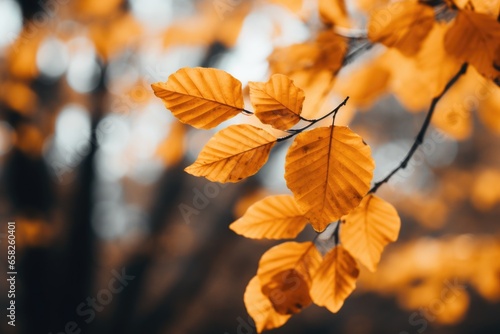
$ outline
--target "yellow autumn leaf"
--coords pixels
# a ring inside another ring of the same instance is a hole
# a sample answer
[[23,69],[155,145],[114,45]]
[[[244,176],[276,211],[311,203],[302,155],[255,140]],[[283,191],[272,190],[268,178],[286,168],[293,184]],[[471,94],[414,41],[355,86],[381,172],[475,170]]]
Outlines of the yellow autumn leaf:
[[258,333],[267,330],[279,327],[286,323],[291,316],[292,315],[286,315],[280,314],[274,310],[274,308],[269,298],[262,293],[260,281],[256,275],[250,281],[246,288],[243,299],[248,313],[254,321]]
[[316,63],[317,58],[320,56],[320,51],[316,44],[310,43],[303,43],[301,44],[293,44],[289,46],[275,48],[268,58],[270,69],[272,73],[281,73],[289,75],[294,72],[312,68]]
[[264,238],[273,239],[294,238],[303,230],[307,223],[307,219],[303,215],[300,209],[291,195],[279,195],[277,196],[269,196],[253,204],[245,213],[242,217],[230,225],[230,228],[237,233],[246,237],[259,239]]
[[249,82],[250,94],[250,98],[256,115],[262,123],[272,125],[275,129],[286,130],[290,128],[300,121],[300,114],[302,110],[303,104],[305,98],[303,90],[295,86],[292,80],[286,76],[281,74],[274,74],[267,83],[253,82]]
[[359,274],[359,270],[355,259],[342,246],[338,245],[326,254],[321,264],[314,277],[312,287],[310,291],[313,302],[320,306],[324,306],[335,314],[342,306],[345,300],[352,292],[355,288],[356,284],[356,280]]
[[309,285],[312,281],[312,278],[318,267],[322,259],[321,255],[312,242],[305,242],[301,243],[295,242],[286,242],[269,249],[260,259],[257,275],[263,285],[267,282],[269,282],[278,274],[288,269],[295,269]]
[[434,21],[434,10],[429,6],[408,0],[391,4],[387,7],[373,12],[368,25],[368,36],[371,41],[381,43],[387,46],[396,48],[402,53],[407,56],[412,56],[418,52],[422,43],[433,27]]
[[385,246],[389,243],[397,240],[400,228],[400,219],[396,210],[393,206],[375,195],[371,194],[363,199],[359,206],[342,219],[344,223],[341,227],[340,232],[340,238],[343,246],[356,258],[372,272],[376,271],[377,266],[380,260],[381,254]]
[[457,16],[451,27],[445,37],[444,41],[444,45],[446,49],[451,55],[459,60],[470,63],[484,76],[492,78],[498,76],[500,73],[494,66],[494,62],[497,55],[497,51],[500,46],[500,23],[490,16],[485,14],[464,10],[458,12]]
[[298,242],[287,242],[274,247],[269,250],[261,257],[258,270],[257,275],[261,284],[261,290],[264,295],[268,297],[276,311],[281,314],[292,314],[297,313],[312,303],[309,292],[312,283],[312,279],[322,259],[321,255],[312,242],[296,243]]
[[244,107],[242,88],[241,82],[236,79],[226,72],[217,69],[209,68],[182,68],[170,76],[166,82],[160,82],[152,84],[152,87],[156,96],[162,99],[165,105],[172,113],[176,117],[182,122],[191,125],[196,128],[209,129],[214,127],[238,114]]
[[271,148],[275,145],[277,138],[263,129],[250,125],[241,124],[231,126],[216,133],[207,143],[202,150],[194,163],[186,168],[185,171],[195,176],[202,176],[211,181],[224,183],[227,182],[237,182],[250,176],[255,174],[267,161]]
[[309,306],[312,302],[309,292],[310,286],[304,277],[295,269],[285,269],[273,276],[271,280],[262,285],[261,290],[264,295],[268,297],[275,311],[282,315],[295,314],[301,312],[303,308]]
[[335,74],[340,70],[343,64],[344,58],[348,49],[348,44],[346,38],[343,37],[336,33],[334,29],[328,29],[318,33],[316,40],[316,44],[320,51],[319,56],[316,61],[315,66],[317,71],[328,70]]
[[326,226],[357,207],[368,190],[372,179],[374,166],[370,148],[360,137],[347,127],[340,126],[319,127],[310,131],[299,134],[289,149],[286,157],[285,170],[285,177],[288,188],[294,193],[297,202],[316,231],[323,231]]
[[449,24],[441,23],[436,23],[426,39],[425,39],[419,52],[413,57],[409,58],[394,50],[390,50],[384,54],[386,63],[391,70],[391,89],[405,107],[413,111],[418,111],[427,109],[433,98],[441,93],[450,79],[459,70],[461,63],[446,52],[443,43],[443,39],[449,28]]

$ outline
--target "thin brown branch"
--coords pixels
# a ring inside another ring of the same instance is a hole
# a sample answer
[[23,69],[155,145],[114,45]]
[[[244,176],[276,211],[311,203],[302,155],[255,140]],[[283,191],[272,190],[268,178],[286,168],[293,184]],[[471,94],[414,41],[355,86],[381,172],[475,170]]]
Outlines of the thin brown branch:
[[459,71],[454,75],[446,85],[443,90],[438,96],[434,97],[432,101],[428,112],[420,130],[414,142],[409,151],[405,157],[398,166],[394,169],[384,178],[376,183],[368,193],[375,193],[381,185],[388,182],[400,169],[405,169],[408,163],[418,148],[423,142],[425,137],[426,132],[428,128],[437,104],[440,100],[451,87],[457,82],[460,77],[466,73],[468,67],[468,63],[464,63],[461,67]]
[[334,109],[320,118],[311,120],[306,120],[311,123],[299,129],[292,129],[287,131],[292,133],[291,134],[277,139],[277,142],[285,141],[285,140],[289,139],[302,132],[309,128],[318,122],[332,115],[336,116],[336,114],[340,109],[343,106],[345,106],[349,98],[349,96],[347,96],[341,104],[340,104]]

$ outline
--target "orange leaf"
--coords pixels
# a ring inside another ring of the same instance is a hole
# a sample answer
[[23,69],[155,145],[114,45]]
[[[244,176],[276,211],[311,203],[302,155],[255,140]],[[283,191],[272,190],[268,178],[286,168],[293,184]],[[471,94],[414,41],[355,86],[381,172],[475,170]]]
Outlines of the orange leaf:
[[274,50],[268,58],[270,69],[273,73],[279,73],[290,74],[296,71],[312,68],[315,64],[317,59],[320,55],[320,51],[315,44],[309,43],[304,43],[300,44],[293,44],[289,46],[275,48]]
[[305,242],[301,243],[295,242],[286,242],[274,247],[270,249],[261,257],[257,274],[260,280],[262,285],[264,285],[268,282],[272,281],[274,276],[275,277],[287,269],[293,269],[301,275],[303,279],[307,282],[309,287],[312,282],[312,278],[318,267],[321,261],[321,256],[315,246],[312,242]]
[[196,128],[209,129],[218,125],[224,121],[233,117],[239,113],[244,107],[244,104],[241,83],[229,74],[221,70],[209,68],[184,68],[171,75],[165,83],[160,82],[152,85],[155,95],[163,100],[166,106],[181,122],[189,124]]
[[312,278],[318,267],[321,261],[321,256],[315,246],[312,242],[299,243],[295,242],[288,242],[272,248],[265,253],[260,260],[257,275],[261,284],[261,290],[264,295],[268,297],[275,310],[281,314],[292,314],[300,312],[303,308],[309,306],[312,301],[309,292],[312,282]]
[[251,125],[233,125],[216,133],[203,148],[196,161],[185,169],[190,175],[206,177],[209,181],[226,182],[236,182],[255,174],[267,161],[271,148],[276,144],[276,137],[264,130]]
[[461,63],[446,52],[443,43],[443,39],[449,28],[450,24],[436,23],[429,35],[424,41],[420,50],[414,57],[410,58],[404,56],[397,52],[386,52],[386,62],[392,71],[391,88],[405,107],[415,111],[427,109],[432,99],[440,93],[453,75],[459,70]]
[[329,223],[338,219],[359,205],[361,200],[368,190],[373,174],[374,164],[369,146],[364,143],[362,138],[346,127],[336,126],[318,128],[298,135],[290,147],[286,157],[285,177],[288,188],[293,192],[298,203],[316,231],[323,231]]
[[472,65],[483,75],[489,77],[499,76],[500,72],[494,68],[494,60],[497,55],[496,51],[500,46],[500,23],[488,15],[465,10],[459,12],[452,26],[446,35],[444,41],[445,48],[454,57],[462,61],[468,62]]
[[377,10],[372,13],[368,27],[368,38],[374,42],[379,42],[389,47],[393,47],[398,49],[405,55],[410,56],[417,53],[423,41],[432,29],[434,22],[434,12],[431,7],[410,1],[403,1],[394,3],[383,9]]
[[329,70],[333,73],[337,73],[343,65],[344,58],[346,54],[348,47],[347,41],[344,37],[340,36],[332,29],[329,30],[321,31],[318,35],[316,39],[316,44],[320,50],[320,54],[317,60],[315,65],[318,70]]
[[347,250],[372,272],[376,271],[376,267],[380,260],[381,254],[385,246],[389,243],[397,240],[400,228],[400,219],[396,210],[393,206],[380,198],[372,194],[365,197],[357,208],[350,212],[347,216],[343,217],[344,224],[341,227],[340,233],[342,244]]
[[258,333],[261,333],[263,330],[267,330],[279,327],[286,323],[291,316],[292,315],[283,315],[276,312],[270,300],[262,293],[261,288],[260,281],[257,276],[254,276],[248,284],[244,294],[244,302],[248,313],[254,321]]
[[303,90],[295,86],[292,80],[286,76],[281,74],[274,74],[267,83],[251,82],[249,84],[251,101],[255,111],[255,114],[262,123],[272,125],[275,129],[287,130],[300,121],[300,115],[305,97]]
[[261,290],[264,295],[268,297],[275,311],[281,314],[286,315],[299,313],[304,308],[310,305],[312,302],[309,292],[310,286],[302,275],[296,269],[286,269],[275,274],[270,281],[263,284]]
[[356,280],[359,274],[359,270],[354,259],[343,247],[339,245],[326,254],[319,268],[314,277],[313,284],[310,292],[313,302],[320,306],[324,306],[333,313],[337,312],[342,306],[345,300],[352,292],[355,288],[356,284]]
[[273,239],[294,238],[303,230],[307,223],[307,219],[303,215],[293,197],[289,195],[280,195],[278,196],[269,196],[257,202],[250,207],[242,217],[230,225],[230,228],[237,233],[246,237],[259,239],[264,238]]

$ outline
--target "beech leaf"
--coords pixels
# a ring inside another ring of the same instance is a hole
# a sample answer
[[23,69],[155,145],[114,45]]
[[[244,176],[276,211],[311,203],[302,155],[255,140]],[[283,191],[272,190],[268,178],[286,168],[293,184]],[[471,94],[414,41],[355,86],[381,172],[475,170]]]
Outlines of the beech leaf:
[[182,122],[201,129],[210,129],[231,118],[241,112],[244,107],[242,88],[241,82],[236,79],[226,72],[217,69],[209,68],[182,68],[170,76],[166,83],[160,82],[152,84],[152,87],[156,96],[162,99],[165,105],[172,113],[177,118]]
[[223,183],[228,182],[237,182],[257,173],[259,170],[267,161],[271,148],[275,145],[277,138],[263,129],[250,125],[243,124],[241,125],[233,125],[216,133],[207,143],[200,153],[196,161],[185,169],[186,172],[195,176],[202,176],[211,181],[215,181]]
[[262,123],[272,125],[275,129],[287,130],[300,121],[300,114],[302,110],[303,104],[305,98],[303,90],[295,86],[292,80],[286,76],[281,74],[274,74],[267,83],[251,82],[249,84],[251,101],[255,111],[255,114]]
[[342,219],[344,223],[341,227],[340,234],[342,245],[356,258],[371,271],[375,271],[380,260],[381,254],[385,246],[389,243],[397,240],[400,228],[400,219],[396,210],[393,206],[375,195],[371,194],[363,199],[359,206]]
[[248,238],[252,238],[259,239],[263,238],[274,239],[295,238],[304,228],[308,221],[303,215],[299,207],[292,196],[288,195],[280,195],[278,196],[269,196],[251,205],[242,217],[230,225],[230,228],[237,233]]
[[323,231],[327,225],[343,216],[359,205],[363,197],[369,189],[370,184],[373,174],[374,164],[369,146],[363,142],[362,138],[346,127],[342,126],[319,127],[310,131],[299,134],[289,149],[286,157],[285,170],[285,177],[288,188],[293,192],[295,198],[316,231]]
[[334,248],[326,254],[314,277],[312,287],[310,292],[313,302],[320,306],[324,306],[335,314],[342,306],[345,300],[352,292],[355,288],[356,284],[356,280],[359,274],[359,270],[355,260],[343,247],[339,245]]

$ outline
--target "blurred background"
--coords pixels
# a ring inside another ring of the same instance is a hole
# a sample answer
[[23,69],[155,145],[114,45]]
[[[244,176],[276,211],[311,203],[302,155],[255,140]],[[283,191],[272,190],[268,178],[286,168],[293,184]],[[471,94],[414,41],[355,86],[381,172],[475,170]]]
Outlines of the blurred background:
[[[1,278],[1,333],[256,333],[242,301],[247,282],[255,274],[260,256],[277,241],[248,240],[229,231],[228,225],[243,214],[248,206],[268,194],[288,193],[283,176],[287,142],[275,148],[267,165],[256,176],[235,185],[212,184],[183,172],[214,132],[229,124],[256,120],[241,115],[212,131],[196,131],[178,123],[153,94],[149,84],[163,80],[183,66],[210,66],[226,70],[245,84],[249,81],[264,81],[274,72],[289,74],[306,93],[305,115],[314,117],[334,108],[347,94],[352,99],[339,115],[337,124],[348,124],[371,145],[376,163],[376,181],[397,165],[414,141],[432,97],[418,98],[429,84],[415,79],[419,67],[401,56],[367,42],[364,29],[370,7],[386,1],[359,0],[347,3],[351,21],[342,38],[333,37],[328,15],[318,15],[318,1],[172,0],[50,0],[30,1],[0,0],[0,212]],[[357,289],[337,315],[313,305],[271,333],[500,333],[500,87],[482,81],[471,69],[450,101],[443,100],[424,145],[407,168],[379,190],[379,195],[395,205],[403,221],[399,240],[386,249],[377,273],[362,270]],[[7,325],[7,221],[16,221],[16,327]],[[311,241],[315,234],[309,226],[298,238]]]

